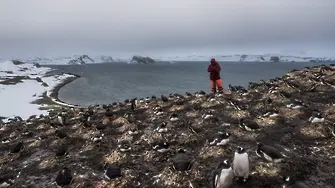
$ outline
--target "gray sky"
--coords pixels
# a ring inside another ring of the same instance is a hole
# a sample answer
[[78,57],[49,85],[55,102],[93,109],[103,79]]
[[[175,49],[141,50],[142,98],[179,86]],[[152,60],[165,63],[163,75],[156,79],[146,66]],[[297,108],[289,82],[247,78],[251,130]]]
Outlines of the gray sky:
[[232,53],[279,53],[302,52],[327,53],[324,55],[335,55],[335,0],[0,0],[0,56],[38,56],[65,55],[87,53],[112,55],[116,56],[126,53],[132,54],[136,53],[140,54],[209,53],[227,54]]

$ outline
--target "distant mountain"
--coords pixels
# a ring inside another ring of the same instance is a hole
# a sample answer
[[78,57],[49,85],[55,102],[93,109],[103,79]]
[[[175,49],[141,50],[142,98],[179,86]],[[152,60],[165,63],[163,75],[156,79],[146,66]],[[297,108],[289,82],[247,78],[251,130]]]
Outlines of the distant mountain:
[[[219,61],[234,62],[335,62],[335,57],[318,57],[302,56],[298,56],[275,54],[254,55],[246,54],[236,54],[234,55],[216,55],[210,56],[206,55],[187,55],[165,56],[154,56],[148,57],[136,55],[128,58],[115,58],[115,59],[110,56],[106,56],[102,55],[98,56],[80,55],[68,56],[63,57],[49,58],[37,57],[28,59],[22,58],[17,58],[15,59],[27,63],[32,63],[44,65],[52,64],[57,65],[79,65],[86,64],[107,63],[120,62],[129,63],[146,64],[150,64],[161,61],[175,62],[178,61],[209,61],[212,57]],[[5,60],[3,59],[1,62]]]
[[186,56],[179,56],[163,57],[159,57],[160,60],[165,61],[208,61],[212,58],[214,58],[219,61],[236,62],[331,62],[335,61],[335,57],[311,57],[299,56],[279,55],[275,54],[255,55],[241,54],[237,54],[235,55],[225,55],[203,56],[198,56],[194,55]]
[[85,64],[104,63],[109,63],[114,62],[113,58],[109,56],[95,56],[91,57],[87,55],[73,55],[75,56],[63,57],[51,58],[47,58],[37,57],[29,59],[25,59],[19,58],[19,60],[28,63],[35,63],[47,65],[49,64],[58,65],[80,65]]
[[144,57],[136,55],[137,56],[133,56],[131,61],[129,63],[145,64],[151,64],[155,63],[155,60],[149,57]]

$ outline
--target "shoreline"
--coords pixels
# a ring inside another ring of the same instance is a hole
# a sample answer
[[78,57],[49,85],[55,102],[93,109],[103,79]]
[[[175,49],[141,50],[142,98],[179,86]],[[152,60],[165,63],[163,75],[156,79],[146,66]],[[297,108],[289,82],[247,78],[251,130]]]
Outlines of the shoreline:
[[59,90],[66,85],[74,81],[79,78],[80,78],[80,76],[76,74],[70,73],[65,73],[61,74],[56,74],[59,75],[63,75],[67,74],[72,76],[66,78],[60,83],[53,87],[51,90],[47,91],[47,92],[46,96],[54,103],[58,105],[69,107],[78,108],[82,108],[81,106],[72,104],[65,103],[65,102],[59,99],[58,94]]

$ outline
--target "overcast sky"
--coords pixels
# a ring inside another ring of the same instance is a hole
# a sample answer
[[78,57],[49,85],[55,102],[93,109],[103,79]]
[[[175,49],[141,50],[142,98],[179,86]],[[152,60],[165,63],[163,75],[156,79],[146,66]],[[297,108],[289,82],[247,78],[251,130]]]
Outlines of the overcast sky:
[[222,54],[237,53],[266,53],[281,52],[285,53],[296,52],[310,52],[329,55],[335,55],[335,0],[0,0],[0,56],[39,56],[62,55],[88,53],[112,55],[116,56],[125,53],[133,54],[200,53],[218,53]]

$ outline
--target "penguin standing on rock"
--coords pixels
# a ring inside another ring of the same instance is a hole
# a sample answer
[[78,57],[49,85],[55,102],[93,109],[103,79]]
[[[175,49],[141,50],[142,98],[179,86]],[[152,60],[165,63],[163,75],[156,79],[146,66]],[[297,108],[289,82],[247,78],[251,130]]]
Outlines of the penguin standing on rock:
[[322,123],[326,120],[325,119],[322,115],[318,110],[314,110],[312,113],[311,117],[309,118],[309,122],[314,123]]
[[260,157],[261,158],[265,159],[270,162],[278,163],[283,161],[284,160],[284,156],[282,155],[280,151],[273,147],[268,145],[264,145],[263,143],[257,143],[257,147],[258,147],[256,151],[256,155]]
[[161,95],[161,100],[164,102],[168,102],[169,101],[168,97],[167,97],[163,95]]
[[228,161],[229,160],[224,160],[224,161],[220,163],[216,170],[214,171],[213,182],[213,188],[228,188],[232,185],[233,181],[234,174],[233,170],[230,165]]
[[239,146],[238,146],[236,151],[235,152],[233,162],[233,168],[235,176],[239,178],[243,178],[243,180],[245,183],[247,179],[248,179],[250,171],[249,157],[248,154],[245,149]]
[[56,181],[57,186],[62,187],[67,186],[65,185],[70,185],[72,183],[72,179],[73,181],[71,170],[66,167],[64,167],[58,174],[55,181]]
[[170,117],[170,121],[173,122],[180,120],[179,119],[177,114],[176,113],[172,113],[172,115]]

